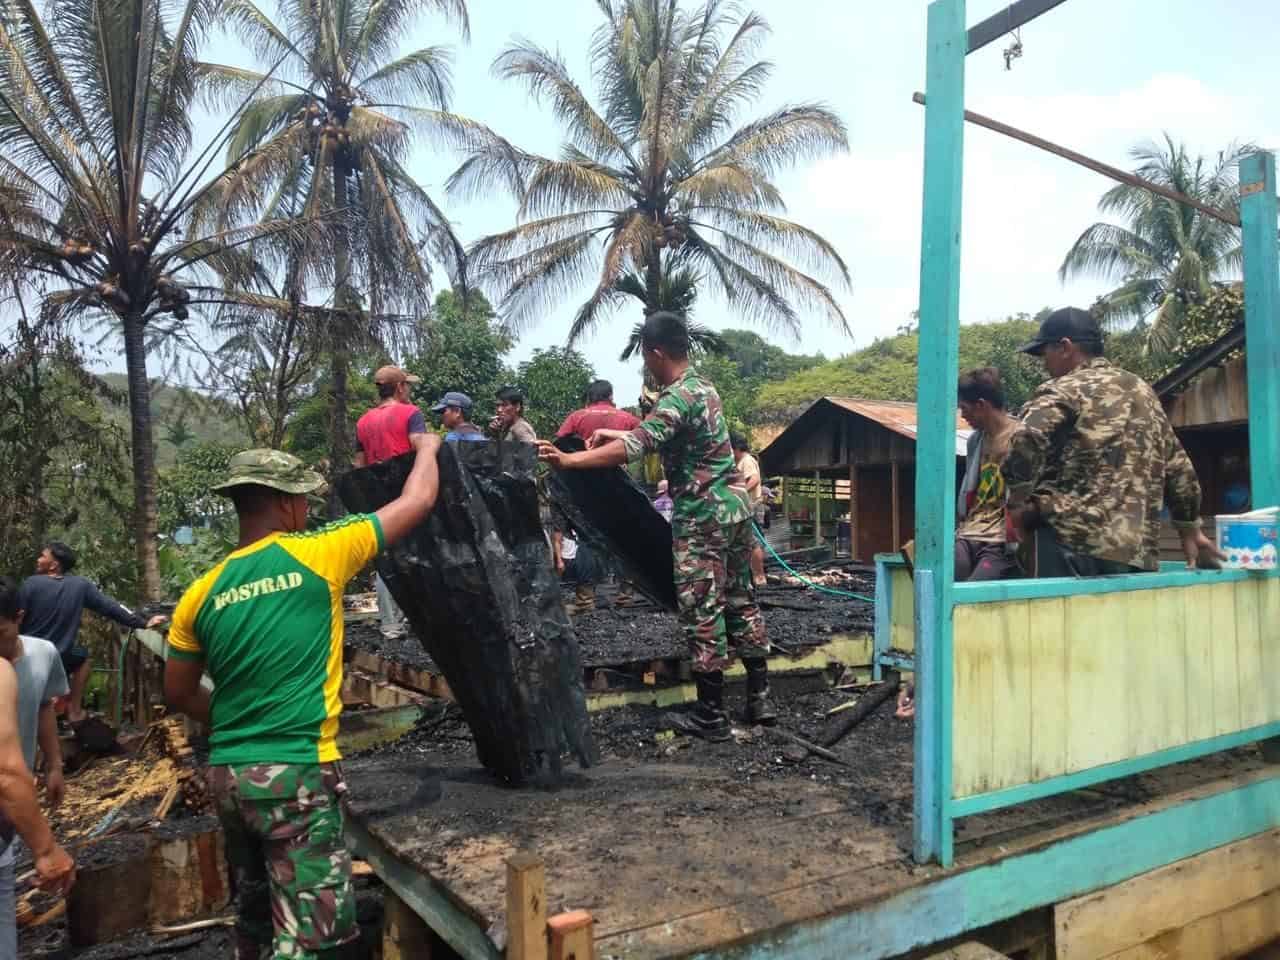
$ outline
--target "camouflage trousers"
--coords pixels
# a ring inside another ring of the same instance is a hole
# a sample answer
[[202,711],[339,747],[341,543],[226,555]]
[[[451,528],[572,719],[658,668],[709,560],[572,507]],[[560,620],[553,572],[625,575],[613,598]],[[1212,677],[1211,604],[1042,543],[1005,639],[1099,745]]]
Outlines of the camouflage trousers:
[[345,789],[339,764],[263,764],[214,766],[210,770],[210,783],[226,838],[226,850],[238,899],[237,960],[258,960],[270,944],[272,960],[327,957],[336,948],[359,937],[351,878],[351,857],[344,844],[341,796]]
[[690,647],[695,673],[725,670],[735,657],[765,657],[769,651],[764,622],[757,605],[749,562],[754,540],[750,521],[726,526],[714,524],[705,527],[673,531],[674,576],[679,607],[679,619]]

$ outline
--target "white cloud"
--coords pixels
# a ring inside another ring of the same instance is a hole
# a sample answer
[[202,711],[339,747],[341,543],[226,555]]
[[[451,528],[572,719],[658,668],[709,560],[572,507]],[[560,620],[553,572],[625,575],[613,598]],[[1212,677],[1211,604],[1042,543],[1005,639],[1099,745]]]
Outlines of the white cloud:
[[[1112,182],[1068,161],[970,124],[966,126],[961,321],[974,322],[1071,302],[1086,304],[1107,287],[1101,279],[1061,285],[1056,274],[1062,258],[1080,232],[1097,218],[1096,201]],[[855,291],[848,305],[862,344],[874,336],[891,334],[917,300],[923,136],[910,146],[882,150],[863,141],[850,154],[814,164],[792,202],[792,215],[822,231],[853,267]],[[1211,155],[1235,139],[1252,136],[1263,145],[1280,146],[1280,135],[1256,128],[1259,117],[1269,116],[1262,96],[1223,93],[1186,74],[1156,74],[1139,86],[1112,94],[996,95],[970,99],[969,108],[1124,169],[1130,164],[1128,151],[1135,142],[1159,136],[1165,128],[1186,141],[1189,151]]]

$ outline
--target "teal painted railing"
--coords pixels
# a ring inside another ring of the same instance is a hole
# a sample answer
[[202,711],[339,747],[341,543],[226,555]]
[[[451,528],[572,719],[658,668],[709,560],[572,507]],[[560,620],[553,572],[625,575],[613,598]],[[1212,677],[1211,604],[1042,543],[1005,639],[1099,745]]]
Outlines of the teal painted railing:
[[[1248,718],[1269,717],[1265,722],[1246,722],[1243,706],[1234,721],[1229,710],[1185,720],[1183,734],[1194,739],[1091,765],[1087,743],[1072,755],[1069,729],[1055,774],[1006,783],[1022,763],[1034,771],[1036,757],[1015,756],[1007,763],[994,744],[990,772],[963,756],[962,797],[953,796],[953,751],[957,726],[1002,731],[998,718],[983,716],[970,687],[985,680],[976,673],[973,645],[987,640],[963,636],[966,671],[957,682],[955,619],[976,624],[987,613],[1009,616],[1003,648],[978,651],[987,659],[1011,656],[1032,680],[1048,607],[1060,603],[1090,642],[1101,632],[1144,671],[1161,669],[1150,648],[1125,646],[1126,624],[1115,617],[1163,616],[1162,597],[1203,619],[1199,598],[1212,597],[1214,609],[1206,627],[1212,634],[1216,617],[1240,619],[1253,661],[1235,663],[1238,678],[1280,654],[1271,619],[1274,590],[1248,587],[1258,576],[1236,571],[1204,573],[1169,569],[1153,574],[1108,578],[955,584],[953,567],[954,493],[952,475],[959,308],[966,36],[966,0],[937,0],[929,5],[926,71],[924,181],[920,268],[919,433],[917,446],[913,653],[909,657],[891,650],[893,592],[889,587],[894,558],[877,558],[876,672],[888,665],[914,667],[917,681],[914,850],[917,860],[953,861],[953,818],[1072,789],[1280,734],[1268,711],[1251,702]],[[1274,156],[1263,153],[1245,158],[1240,164],[1241,215],[1244,261],[1252,487],[1254,503],[1280,503],[1280,261]],[[1062,630],[1052,639],[1072,685],[1092,669],[1101,696],[1110,677],[1096,662],[1069,663],[1079,652]],[[1072,729],[1091,720],[1086,709],[1065,721]],[[1226,665],[1213,660],[1214,682],[1229,678]],[[1137,728],[1133,743],[1151,738]],[[968,691],[963,702],[955,702],[956,690]],[[986,779],[1000,786],[983,790]]]

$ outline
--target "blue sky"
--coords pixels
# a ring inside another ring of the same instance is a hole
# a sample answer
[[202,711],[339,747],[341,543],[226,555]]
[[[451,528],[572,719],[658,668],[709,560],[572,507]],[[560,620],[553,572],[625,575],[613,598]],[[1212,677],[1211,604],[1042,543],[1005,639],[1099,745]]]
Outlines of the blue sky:
[[[1070,0],[1022,30],[1024,56],[1006,72],[999,42],[968,59],[967,106],[1124,168],[1131,144],[1169,131],[1194,151],[1215,152],[1236,138],[1280,149],[1280,111],[1274,98],[1274,58],[1280,31],[1273,0],[1219,0],[1210,7],[1201,0]],[[756,1],[748,5],[766,18],[774,31],[762,54],[775,63],[775,76],[754,115],[788,102],[819,99],[835,109],[850,127],[850,152],[785,173],[779,181],[792,218],[823,233],[853,270],[853,288],[840,298],[855,335],[852,341],[812,316],[800,341],[770,337],[788,349],[837,356],[896,330],[917,303],[923,111],[909,99],[923,85],[925,0]],[[1095,217],[1095,203],[1110,181],[982,129],[967,127],[961,310],[962,322],[979,322],[1066,303],[1086,305],[1106,286],[1101,280],[1062,286],[1055,273],[1068,246]],[[468,46],[437,16],[424,16],[405,49],[444,42],[455,45],[454,110],[486,123],[525,148],[554,153],[560,141],[554,120],[516,85],[500,83],[489,74],[493,58],[514,35],[560,51],[582,86],[591,91],[587,49],[599,16],[592,0],[537,0],[523,3],[470,0],[472,36]],[[468,240],[512,225],[516,205],[504,195],[466,204],[447,198],[442,185],[458,158],[422,150],[413,167]],[[601,374],[613,380],[622,399],[638,391],[638,370],[615,360],[636,313],[623,310],[580,345]],[[523,337],[513,357],[518,362],[536,347],[561,344],[577,301],[571,299]],[[745,325],[724,304],[706,297],[698,303],[698,320],[715,328]],[[240,44],[222,39],[210,45],[206,59],[244,63]],[[1005,5],[985,0],[970,0],[967,21],[974,24]]]

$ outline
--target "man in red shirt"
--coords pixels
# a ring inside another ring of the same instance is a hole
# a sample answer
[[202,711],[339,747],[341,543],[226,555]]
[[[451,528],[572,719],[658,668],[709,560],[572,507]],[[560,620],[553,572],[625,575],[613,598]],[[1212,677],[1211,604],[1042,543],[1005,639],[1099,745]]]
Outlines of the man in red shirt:
[[[411,402],[411,385],[420,382],[419,378],[394,365],[388,365],[377,370],[374,379],[379,398],[378,405],[365,413],[357,423],[357,451],[354,461],[356,467],[368,466],[409,452],[421,450],[426,443],[427,433],[425,418],[420,408]],[[404,618],[381,577],[375,573],[375,590],[377,594],[381,635],[387,639],[397,639],[404,636]]]
[[[630,431],[640,424],[640,419],[629,412],[618,408],[614,405],[612,384],[606,380],[597,380],[589,384],[586,393],[586,406],[569,414],[557,432],[557,439],[576,434],[586,444],[597,429]],[[618,577],[615,606],[629,606],[634,600],[633,588],[630,582]],[[576,602],[579,608],[590,608],[594,606],[594,585],[583,591],[580,581]],[[591,564],[579,562],[580,569],[589,569]],[[579,552],[583,549],[579,543]]]
[[419,378],[395,366],[389,365],[376,370],[374,380],[379,398],[378,405],[365,413],[357,423],[357,451],[354,462],[357,467],[368,466],[416,450],[425,442],[426,426],[422,410],[411,402],[411,385],[420,382]]
[[606,429],[631,431],[641,422],[635,415],[614,406],[612,384],[605,380],[596,380],[587,387],[586,406],[571,413],[557,431],[557,439],[576,434],[586,443],[597,429]]

